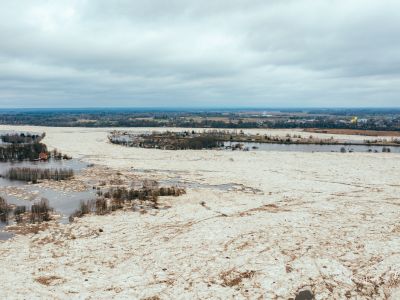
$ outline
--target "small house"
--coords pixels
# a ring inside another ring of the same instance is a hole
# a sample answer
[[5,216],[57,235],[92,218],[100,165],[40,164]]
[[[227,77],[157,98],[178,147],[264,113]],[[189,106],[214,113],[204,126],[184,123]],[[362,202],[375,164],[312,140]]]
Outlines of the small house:
[[39,153],[39,160],[42,161],[47,161],[48,159],[48,154],[46,152],[43,152]]

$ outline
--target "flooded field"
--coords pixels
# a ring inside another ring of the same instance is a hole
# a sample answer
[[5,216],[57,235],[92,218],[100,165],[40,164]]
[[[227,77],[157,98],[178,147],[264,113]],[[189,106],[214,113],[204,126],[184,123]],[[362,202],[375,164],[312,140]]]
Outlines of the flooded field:
[[[55,181],[36,185],[13,183],[13,196],[8,192],[10,201],[32,201],[21,196],[20,189],[29,189],[25,195],[39,198],[39,194],[47,195],[52,206],[68,215],[69,205],[84,195],[83,187],[72,192],[61,188],[82,182],[89,186],[103,186],[101,181],[107,181],[104,189],[112,187],[111,181],[140,182],[145,179],[155,180],[161,185],[177,185],[187,189],[187,193],[179,197],[160,197],[159,209],[152,209],[147,212],[130,209],[103,215],[91,214],[66,225],[51,221],[48,228],[37,233],[17,234],[11,239],[9,233],[0,233],[0,247],[2,271],[2,288],[0,294],[5,298],[18,292],[17,298],[24,299],[27,295],[42,299],[90,297],[101,299],[157,299],[198,298],[199,294],[204,299],[294,299],[299,290],[308,289],[319,299],[400,299],[399,231],[400,155],[393,148],[391,153],[382,153],[382,146],[376,149],[380,153],[368,152],[366,148],[357,153],[339,153],[341,147],[320,151],[321,146],[285,145],[264,144],[259,146],[293,148],[308,147],[294,151],[253,149],[249,151],[211,150],[192,150],[172,151],[118,146],[108,142],[109,129],[55,128],[40,128],[22,127],[21,129],[46,131],[45,143],[51,149],[56,148],[75,158],[80,158],[95,166],[77,171],[77,176],[66,184]],[[294,132],[269,130],[259,133],[285,136]],[[367,137],[351,137],[362,142]],[[334,136],[338,141],[349,138]],[[57,199],[46,193],[56,193]],[[3,185],[1,195],[6,195]]]
[[[43,198],[48,199],[50,206],[62,217],[58,220],[62,223],[67,223],[69,215],[78,207],[81,201],[92,199],[95,195],[95,191],[88,189],[84,191],[65,191],[38,184],[34,184],[0,177],[0,196],[4,198],[9,204],[19,206],[25,206],[29,209],[31,205]],[[76,175],[87,167],[87,164],[78,160],[72,159],[70,160],[52,160],[45,162],[40,161],[6,162],[0,163],[0,174],[3,176],[10,168],[14,167],[49,168],[65,168],[72,169]],[[7,239],[13,235],[3,231],[5,226],[13,223],[10,220],[8,224],[0,222],[0,239]]]

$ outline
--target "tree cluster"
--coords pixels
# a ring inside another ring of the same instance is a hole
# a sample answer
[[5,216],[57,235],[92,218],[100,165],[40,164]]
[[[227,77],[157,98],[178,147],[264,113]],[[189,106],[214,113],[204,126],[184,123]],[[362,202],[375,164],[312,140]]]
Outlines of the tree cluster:
[[29,161],[37,160],[41,152],[47,152],[47,148],[45,144],[36,142],[29,144],[18,144],[0,145],[0,161],[16,161],[31,160]]
[[56,168],[52,169],[48,168],[37,168],[21,167],[23,168],[17,167],[12,167],[6,172],[5,177],[11,180],[16,180],[29,182],[36,183],[40,180],[53,180],[57,181],[69,179],[73,177],[74,173],[73,169],[61,168],[60,169]]

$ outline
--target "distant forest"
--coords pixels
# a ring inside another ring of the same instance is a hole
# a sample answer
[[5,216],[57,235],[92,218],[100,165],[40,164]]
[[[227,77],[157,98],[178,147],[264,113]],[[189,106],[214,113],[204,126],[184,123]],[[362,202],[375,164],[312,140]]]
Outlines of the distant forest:
[[299,128],[344,129],[387,130],[400,131],[400,109],[350,109],[276,110],[269,111],[255,110],[229,110],[179,111],[164,111],[160,110],[140,111],[118,109],[102,110],[47,110],[22,111],[0,110],[0,124],[15,125],[26,125],[60,127],[174,127],[197,128]]

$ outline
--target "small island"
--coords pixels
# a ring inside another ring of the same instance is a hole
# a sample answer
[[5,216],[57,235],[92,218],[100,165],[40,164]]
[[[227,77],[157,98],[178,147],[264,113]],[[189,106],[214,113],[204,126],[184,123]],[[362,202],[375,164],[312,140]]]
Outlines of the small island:
[[45,161],[52,159],[59,160],[64,159],[68,160],[72,158],[67,155],[63,154],[56,149],[48,151],[46,144],[42,143],[42,141],[46,135],[44,132],[40,134],[31,132],[16,132],[0,132],[0,162],[15,161],[39,161],[37,160]]
[[122,145],[129,147],[150,148],[166,150],[186,150],[190,149],[194,150],[211,149],[249,150],[248,145],[252,145],[252,149],[257,149],[257,144],[318,145],[367,146],[383,146],[382,152],[388,152],[385,147],[400,147],[400,139],[395,138],[382,140],[377,139],[373,140],[356,141],[350,140],[340,140],[332,137],[328,138],[320,138],[311,135],[305,136],[298,134],[288,134],[285,136],[278,136],[245,133],[241,130],[210,130],[198,131],[190,130],[192,131],[174,132],[169,131],[163,132],[155,132],[138,134],[125,131],[114,131],[109,134],[108,138],[111,143]]

